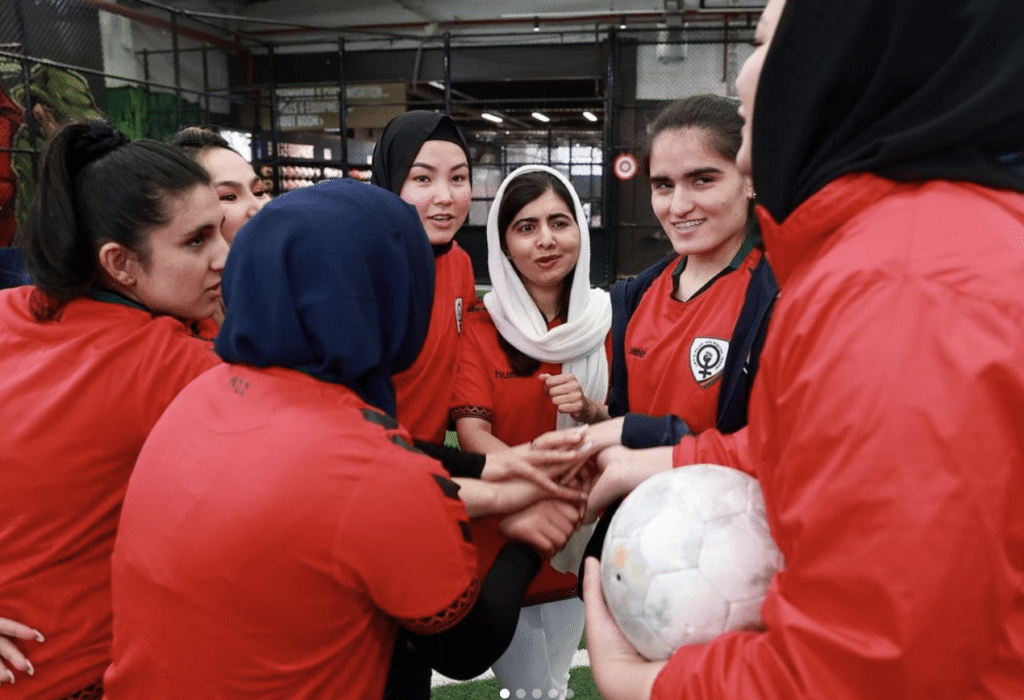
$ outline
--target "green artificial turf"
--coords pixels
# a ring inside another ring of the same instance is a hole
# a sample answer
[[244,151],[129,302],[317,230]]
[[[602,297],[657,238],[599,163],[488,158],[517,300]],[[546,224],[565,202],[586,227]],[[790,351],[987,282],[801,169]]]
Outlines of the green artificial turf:
[[[502,700],[498,681],[492,678],[487,680],[471,681],[433,688],[431,695],[431,700]],[[572,700],[601,700],[592,676],[591,670],[587,667],[581,667],[570,670],[570,680],[568,685]],[[514,693],[510,693],[507,700],[519,700]],[[532,700],[532,695],[527,695],[524,700]]]

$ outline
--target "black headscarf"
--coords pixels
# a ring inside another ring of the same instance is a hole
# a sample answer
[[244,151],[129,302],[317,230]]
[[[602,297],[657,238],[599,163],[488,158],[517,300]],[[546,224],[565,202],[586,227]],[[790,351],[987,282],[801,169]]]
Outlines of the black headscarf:
[[467,163],[471,163],[468,147],[452,118],[442,113],[420,110],[414,110],[394,118],[385,128],[375,146],[372,158],[371,183],[399,194],[413,162],[425,142],[431,140],[449,141],[461,147],[466,154]]
[[871,172],[896,180],[950,179],[1024,191],[1024,178],[1006,161],[1006,155],[1024,151],[1024,0],[787,0],[764,64],[757,91],[753,127],[753,170],[758,199],[780,223],[802,202],[838,176],[853,172]]
[[214,345],[218,354],[228,362],[299,369],[322,380],[348,385],[370,404],[394,416],[396,410],[392,374],[408,368],[416,358],[426,337],[433,297],[434,267],[426,234],[414,208],[386,190],[350,179],[327,181],[277,197],[249,220],[235,239],[223,275],[223,291],[227,314]]

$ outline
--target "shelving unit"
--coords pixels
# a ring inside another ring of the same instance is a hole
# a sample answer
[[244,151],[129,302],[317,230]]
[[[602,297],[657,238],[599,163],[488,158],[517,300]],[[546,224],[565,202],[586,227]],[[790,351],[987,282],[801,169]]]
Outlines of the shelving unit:
[[[281,158],[272,160],[257,161],[254,165],[268,189],[277,194],[312,185],[322,180],[348,177],[369,183],[370,177],[370,166],[351,166],[347,173],[339,167],[337,161],[291,158]],[[279,183],[279,192],[274,186],[275,181]]]

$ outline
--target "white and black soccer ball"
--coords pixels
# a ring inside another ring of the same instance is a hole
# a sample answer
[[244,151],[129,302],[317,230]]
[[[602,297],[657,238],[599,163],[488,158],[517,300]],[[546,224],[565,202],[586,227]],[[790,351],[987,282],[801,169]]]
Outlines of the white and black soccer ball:
[[645,480],[627,496],[612,519],[602,550],[601,576],[605,599],[616,623],[637,650],[650,660],[667,659],[680,645],[704,643],[728,630],[764,628],[760,609],[773,575],[784,567],[783,558],[768,530],[763,496],[757,480],[737,470],[719,465],[702,464],[673,469]]

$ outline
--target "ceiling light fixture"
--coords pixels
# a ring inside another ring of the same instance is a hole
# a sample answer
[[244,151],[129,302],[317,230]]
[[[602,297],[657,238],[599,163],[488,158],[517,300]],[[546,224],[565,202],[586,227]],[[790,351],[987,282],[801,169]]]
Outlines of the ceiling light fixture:
[[533,31],[535,32],[540,32],[539,17],[535,17],[534,20]]
[[499,116],[486,112],[482,112],[481,117],[496,124],[499,124],[503,122],[503,119]]
[[588,121],[593,122],[598,122],[598,117],[590,111],[583,111],[583,115]]
[[534,112],[530,115],[537,120],[545,123],[550,122],[550,118],[543,114],[539,112]]
[[627,29],[627,27],[626,18],[624,14],[620,19],[620,21],[619,28],[623,30]]

